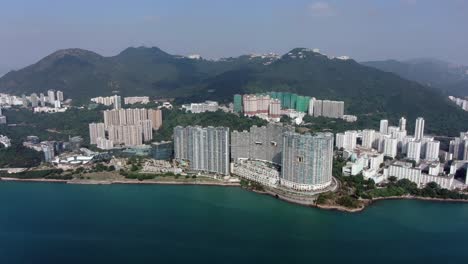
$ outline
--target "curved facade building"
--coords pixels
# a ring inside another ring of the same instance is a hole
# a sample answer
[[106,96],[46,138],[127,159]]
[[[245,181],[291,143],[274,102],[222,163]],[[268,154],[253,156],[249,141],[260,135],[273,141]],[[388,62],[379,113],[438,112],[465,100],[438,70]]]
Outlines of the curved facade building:
[[281,185],[295,190],[304,191],[313,191],[323,189],[331,185],[332,181],[333,153],[333,133],[328,133],[306,134],[302,135],[297,133],[289,132],[284,134],[283,139],[282,168],[282,172],[280,178]]

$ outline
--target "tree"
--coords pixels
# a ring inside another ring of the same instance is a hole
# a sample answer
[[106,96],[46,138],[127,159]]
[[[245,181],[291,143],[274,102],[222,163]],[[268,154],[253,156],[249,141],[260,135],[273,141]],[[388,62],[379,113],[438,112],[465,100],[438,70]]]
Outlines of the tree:
[[436,182],[430,182],[426,184],[426,187],[432,189],[436,190],[441,188],[440,187]]
[[393,184],[394,183],[398,180],[395,176],[390,176],[389,178],[388,176],[388,181]]
[[368,179],[367,182],[367,188],[368,190],[376,188],[375,187],[375,181],[372,179]]

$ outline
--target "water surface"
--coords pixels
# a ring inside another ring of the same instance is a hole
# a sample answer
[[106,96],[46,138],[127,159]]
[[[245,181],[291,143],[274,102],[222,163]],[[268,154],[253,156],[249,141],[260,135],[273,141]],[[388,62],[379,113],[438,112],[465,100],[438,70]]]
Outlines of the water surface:
[[0,182],[0,263],[449,263],[468,263],[468,204],[403,200],[397,201],[381,201],[364,212],[352,214],[322,210],[294,205],[237,188],[197,186],[129,185],[68,185],[64,184]]

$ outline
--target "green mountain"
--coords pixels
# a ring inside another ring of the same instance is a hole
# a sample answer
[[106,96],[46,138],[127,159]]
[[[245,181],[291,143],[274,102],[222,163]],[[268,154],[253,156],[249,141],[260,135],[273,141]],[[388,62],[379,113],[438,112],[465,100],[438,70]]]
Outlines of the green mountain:
[[320,99],[337,99],[345,101],[346,113],[355,114],[362,119],[372,119],[374,123],[383,116],[394,122],[402,115],[413,121],[417,116],[424,116],[427,121],[427,132],[432,133],[457,135],[459,131],[468,131],[468,114],[455,106],[440,92],[415,82],[406,80],[394,74],[360,64],[350,59],[331,58],[304,48],[297,48],[281,56],[257,56],[247,55],[219,60],[191,59],[181,56],[169,54],[157,48],[148,48],[140,47],[127,49],[116,56],[106,57],[87,51],[76,49],[64,50],[51,54],[37,63],[18,71],[10,72],[0,79],[0,91],[20,94],[55,89],[63,90],[66,95],[76,100],[87,100],[91,97],[118,92],[123,95],[144,95],[177,97],[180,102],[185,102],[211,99],[227,102],[232,101],[232,94],[271,91],[289,91],[304,95],[314,96]]
[[199,60],[169,54],[157,48],[138,47],[126,49],[116,56],[110,57],[104,57],[89,51],[78,49],[72,49],[60,50],[44,58],[38,62],[21,70],[8,72],[0,80],[0,91],[18,94],[45,91],[49,89],[62,90],[67,96],[77,100],[86,100],[92,97],[102,95],[109,95],[114,92],[126,95],[175,96],[186,95],[188,91],[193,91],[207,78],[240,67],[244,67],[262,63],[256,59],[247,61],[243,57],[226,59],[221,61]]
[[416,59],[404,61],[388,60],[382,61],[375,61],[363,62],[362,64],[379,69],[383,71],[394,73],[404,78],[415,81],[427,86],[440,90],[447,95],[464,96],[468,96],[468,66],[462,66],[439,60],[427,58],[423,58],[419,59]]
[[[326,56],[307,49],[298,48],[291,51],[269,65],[256,69],[249,69],[241,71],[231,71],[218,76],[206,84],[206,93],[200,93],[204,96],[208,96],[212,99],[221,99],[233,92],[241,93],[271,91],[289,91],[304,95],[314,96],[321,99],[337,99],[345,101],[346,113],[358,114],[362,117],[368,116],[385,117],[396,123],[398,117],[405,116],[410,120],[414,120],[419,116],[424,116],[427,121],[427,133],[452,134],[468,129],[468,114],[455,106],[442,94],[436,90],[428,88],[416,82],[406,80],[394,74],[385,72],[360,64],[353,60],[331,59]],[[413,122],[410,121],[410,130]]]

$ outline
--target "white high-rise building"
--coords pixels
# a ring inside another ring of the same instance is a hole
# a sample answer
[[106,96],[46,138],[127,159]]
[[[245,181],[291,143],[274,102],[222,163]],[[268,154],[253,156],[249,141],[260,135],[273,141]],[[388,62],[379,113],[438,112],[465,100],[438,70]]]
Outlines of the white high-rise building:
[[64,100],[64,96],[62,91],[58,91],[56,92],[57,96],[57,100],[61,102],[65,101]]
[[109,150],[113,148],[114,146],[114,142],[111,140],[104,138],[98,137],[97,140],[97,148],[99,148],[105,150]]
[[314,103],[316,99],[315,97],[312,97],[309,102],[308,115],[313,116],[314,114]]
[[117,95],[114,95],[114,109],[119,109],[123,108],[121,106],[122,102],[121,101],[121,97]]
[[358,133],[355,131],[347,131],[344,133],[337,133],[336,136],[336,147],[339,149],[343,148],[345,150],[351,151],[356,148],[356,142]]
[[337,149],[341,149],[342,147],[344,150],[344,142],[345,140],[344,133],[336,133],[335,138],[335,145]]
[[439,159],[439,156],[440,142],[435,140],[434,141],[430,141],[426,143],[426,148],[425,159],[431,161],[435,161]]
[[45,97],[43,93],[40,93],[39,98],[39,102],[41,106],[45,106],[46,101]]
[[[39,101],[36,93],[32,93],[30,96],[30,99],[31,105],[33,108],[38,106],[38,103]],[[1,112],[0,114],[1,116]]]
[[425,122],[423,118],[422,117],[418,117],[416,120],[415,129],[415,135],[414,133],[415,140],[421,140],[424,136],[424,126]]
[[395,134],[400,131],[400,128],[396,126],[388,126],[387,131],[387,133],[393,137],[395,137]]
[[434,138],[429,136],[425,136],[420,140],[421,142],[421,158],[426,159],[426,158],[425,154],[426,156],[427,144],[429,142],[434,141]]
[[337,101],[323,100],[322,103],[322,116],[332,118],[342,118],[344,113],[344,102],[342,101]]
[[421,141],[417,140],[419,141],[414,141],[408,142],[407,149],[407,157],[408,159],[416,161],[416,163],[419,163],[421,155]]
[[382,134],[387,134],[388,132],[388,120],[380,120],[380,127],[379,132]]
[[358,135],[357,131],[346,131],[345,134],[345,147],[343,147],[347,150],[352,150],[356,148],[357,135]]
[[375,130],[367,129],[366,129],[362,131],[362,147],[370,149],[371,148],[372,148],[374,140]]
[[452,154],[454,160],[467,160],[468,158],[468,154],[466,150],[468,139],[468,132],[461,132],[459,137],[455,138],[455,139],[450,141],[449,149],[449,153]]
[[385,153],[385,140],[390,138],[390,135],[386,134],[378,133],[378,136],[376,141],[375,142],[377,151],[381,153]]
[[406,119],[403,117],[401,117],[399,121],[399,127],[400,131],[405,131],[406,129]]
[[55,94],[54,90],[48,90],[47,92],[48,96],[48,100],[49,104],[54,105],[55,101]]
[[409,136],[405,136],[402,141],[401,147],[401,151],[403,154],[407,154],[408,148],[408,143],[412,141],[414,141],[414,137]]
[[381,133],[377,131],[375,131],[374,134],[372,144],[372,148],[378,150],[379,148],[379,142],[381,137]]
[[384,152],[383,150],[384,155],[388,157],[395,158],[397,154],[397,144],[398,142],[396,138],[385,138],[384,143]]
[[323,102],[324,101],[320,100],[315,99],[314,102],[314,106],[313,113],[314,117],[317,117],[322,116],[322,112],[323,108],[322,109]]

